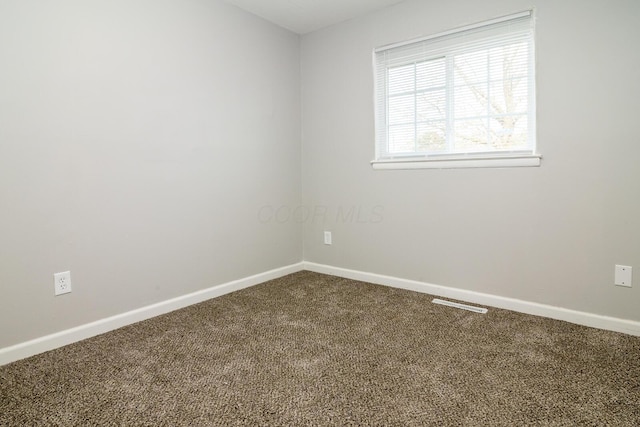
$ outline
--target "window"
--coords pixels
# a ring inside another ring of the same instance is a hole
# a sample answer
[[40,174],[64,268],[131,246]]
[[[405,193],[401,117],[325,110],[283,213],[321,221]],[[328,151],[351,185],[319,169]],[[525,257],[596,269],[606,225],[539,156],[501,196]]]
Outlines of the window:
[[376,169],[396,168],[538,166],[541,158],[535,151],[535,108],[533,22],[530,11],[412,41],[380,48],[375,50],[376,132],[376,158],[372,163]]

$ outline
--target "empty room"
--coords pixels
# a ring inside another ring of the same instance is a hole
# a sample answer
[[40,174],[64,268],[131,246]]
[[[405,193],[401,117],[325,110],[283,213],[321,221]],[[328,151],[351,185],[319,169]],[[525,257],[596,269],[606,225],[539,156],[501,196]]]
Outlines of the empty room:
[[207,426],[640,425],[640,49],[639,0],[0,0],[0,426]]

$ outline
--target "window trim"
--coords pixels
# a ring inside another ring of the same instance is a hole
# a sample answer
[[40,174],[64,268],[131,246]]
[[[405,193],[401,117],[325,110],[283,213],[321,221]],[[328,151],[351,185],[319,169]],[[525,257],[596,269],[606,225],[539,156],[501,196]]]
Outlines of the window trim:
[[496,168],[519,167],[536,167],[540,166],[542,156],[538,154],[524,154],[522,155],[511,155],[475,156],[469,155],[465,157],[444,155],[442,157],[430,156],[429,158],[421,157],[414,157],[372,160],[371,164],[374,170],[390,170],[435,169],[479,168]]
[[434,34],[409,40],[404,41],[381,46],[373,50],[375,54],[384,51],[404,46],[450,35],[488,26],[520,18],[529,17],[533,17],[533,10],[528,10],[508,15],[477,23],[464,26]]
[[[532,48],[529,54],[534,63],[530,71],[533,75],[529,82],[534,87],[529,89],[531,98],[527,115],[529,119],[533,115],[533,128],[528,130],[533,139],[533,146],[531,150],[519,151],[472,152],[432,154],[426,155],[419,153],[399,153],[386,157],[379,157],[378,137],[376,136],[374,158],[371,162],[372,168],[378,170],[401,169],[438,169],[461,168],[474,168],[535,167],[540,166],[542,156],[537,151],[536,131],[535,60],[535,41],[534,10],[527,10],[521,12],[461,27],[419,38],[385,45],[374,49],[373,53],[374,75],[377,79],[377,55],[382,52],[454,34],[528,17],[532,20],[531,39]],[[379,98],[376,91],[375,100],[376,122],[375,126],[377,135],[380,125],[377,119]],[[388,124],[384,123],[385,129],[388,133]],[[374,86],[377,91],[378,83]],[[389,99],[384,99],[386,104]],[[450,90],[448,84],[446,90]]]

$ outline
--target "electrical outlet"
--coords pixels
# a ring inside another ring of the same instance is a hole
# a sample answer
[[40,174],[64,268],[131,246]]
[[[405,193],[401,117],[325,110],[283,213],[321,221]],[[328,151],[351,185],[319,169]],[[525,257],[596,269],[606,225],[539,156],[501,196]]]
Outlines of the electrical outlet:
[[327,245],[331,245],[332,243],[332,233],[329,231],[324,231],[324,244]]
[[71,291],[71,285],[70,270],[65,272],[57,273],[54,274],[54,290],[56,296],[72,292]]
[[615,274],[614,281],[615,285],[619,286],[628,287],[632,287],[632,266],[615,265]]

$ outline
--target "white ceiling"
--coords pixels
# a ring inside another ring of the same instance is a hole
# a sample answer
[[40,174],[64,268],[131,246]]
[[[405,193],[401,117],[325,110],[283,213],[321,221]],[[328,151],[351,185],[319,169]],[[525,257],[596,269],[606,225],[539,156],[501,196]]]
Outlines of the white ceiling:
[[224,0],[230,3],[272,22],[280,26],[300,34],[306,33],[363,15],[376,10],[398,3],[404,0]]

